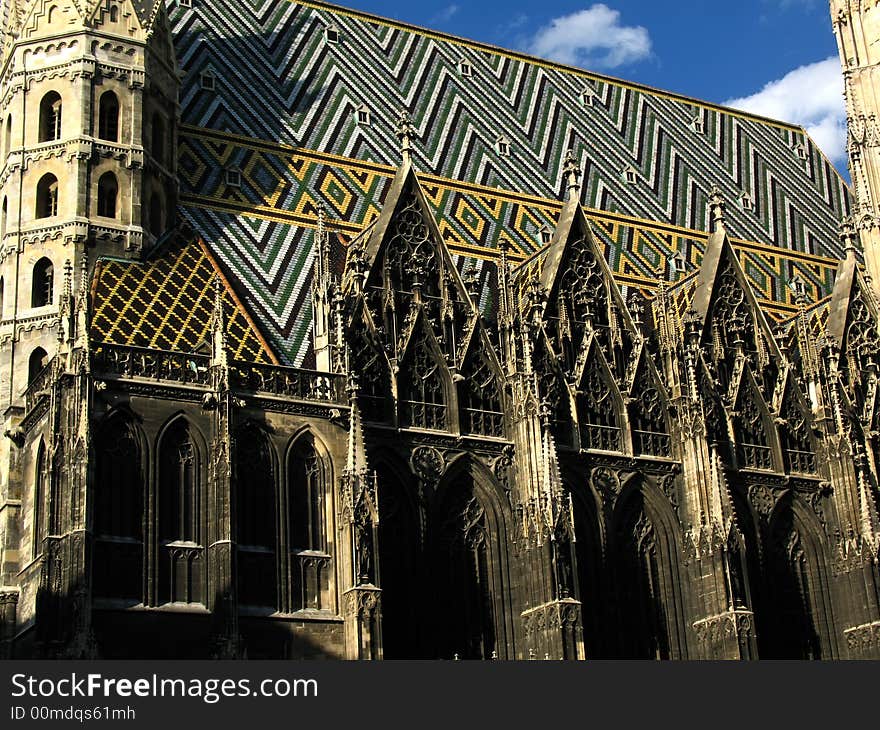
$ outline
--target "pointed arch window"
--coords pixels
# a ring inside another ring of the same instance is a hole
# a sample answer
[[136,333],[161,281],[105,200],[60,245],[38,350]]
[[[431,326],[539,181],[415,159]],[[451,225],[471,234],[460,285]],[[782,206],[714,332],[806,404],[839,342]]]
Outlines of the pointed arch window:
[[41,441],[39,445],[35,464],[33,502],[32,508],[33,512],[31,556],[35,558],[42,550],[42,542],[44,537],[45,503],[48,487],[49,476],[47,456],[45,442]]
[[637,375],[632,395],[633,399],[630,412],[633,435],[633,446],[636,454],[664,457],[671,457],[671,441],[666,420],[666,412],[663,397],[657,384],[646,368],[642,368]]
[[2,243],[2,239],[5,235],[7,227],[8,215],[8,198],[4,197],[2,205],[2,212],[0,212],[0,243]]
[[236,439],[236,510],[238,557],[238,594],[240,604],[276,608],[278,599],[276,561],[276,480],[270,444],[265,434],[256,426],[248,425],[239,430]]
[[99,106],[99,139],[114,142],[118,142],[119,138],[119,128],[120,106],[117,95],[112,91],[107,91],[101,96]]
[[6,121],[5,134],[4,159],[11,153],[12,149],[13,118],[9,114]]
[[810,427],[806,413],[789,386],[786,392],[780,416],[783,424],[780,430],[783,449],[788,467],[791,472],[805,474],[814,474],[817,470],[816,456],[810,435]]
[[201,537],[201,502],[199,453],[187,422],[179,418],[163,436],[159,448],[159,470],[157,508],[159,516],[158,535],[160,546],[159,591],[158,596],[160,603],[202,603],[204,599],[204,582],[203,551],[199,544]]
[[491,505],[480,499],[472,473],[463,472],[441,492],[434,520],[437,528],[429,547],[432,564],[431,580],[436,590],[436,603],[431,638],[437,642],[436,657],[442,659],[487,660],[504,651],[502,622],[497,612],[497,600],[503,586],[496,545],[498,526],[493,523]]
[[159,536],[162,541],[175,542],[198,543],[200,538],[198,467],[196,449],[185,421],[178,421],[163,440],[160,458],[160,523]]
[[582,449],[621,452],[622,448],[622,438],[620,422],[612,387],[598,359],[598,353],[594,353],[587,366],[577,399]]
[[110,218],[117,218],[118,182],[116,176],[113,172],[106,172],[100,177],[98,185],[98,193],[97,210],[98,216]]
[[739,400],[735,422],[741,458],[744,466],[748,468],[768,471],[773,469],[772,449],[763,412],[757,396],[750,384],[744,382],[741,387],[742,393]]
[[119,9],[117,5],[113,5],[110,10],[110,21],[114,23],[119,22]]
[[28,381],[31,385],[48,365],[49,361],[47,352],[41,346],[34,349],[29,358],[28,373]]
[[49,259],[44,257],[37,262],[34,266],[32,278],[32,286],[31,307],[36,308],[49,306],[53,303],[54,293],[54,267],[52,263]]
[[504,438],[504,419],[501,392],[496,374],[485,357],[475,353],[468,360],[462,373],[463,379],[459,385],[462,431],[471,434],[498,438]]
[[4,318],[5,290],[4,279],[0,276],[0,321]]
[[381,422],[388,420],[387,405],[392,393],[389,375],[381,353],[361,334],[352,345],[351,356],[352,369],[358,375],[358,399],[364,421]]
[[433,430],[445,430],[448,425],[447,406],[445,402],[444,386],[439,365],[425,339],[423,334],[401,371],[401,378],[403,398],[402,403],[402,421],[405,426]]
[[328,552],[328,531],[326,521],[326,504],[329,481],[324,461],[318,452],[311,436],[307,435],[298,440],[291,449],[288,460],[287,502],[288,506],[287,525],[290,564],[289,605],[290,612],[307,609],[318,610],[329,607],[329,587],[332,564]]
[[663,660],[673,658],[671,625],[676,612],[672,609],[676,597],[668,595],[670,588],[674,590],[676,580],[669,554],[669,538],[648,512],[643,493],[639,491],[633,494],[620,510],[620,518],[614,530],[613,554],[615,581],[618,590],[619,626],[617,633],[618,649],[615,653],[618,658],[631,658]]
[[58,215],[59,207],[59,187],[57,177],[51,173],[43,176],[38,183],[36,205],[35,218],[40,219],[54,217]]
[[60,140],[62,135],[62,98],[58,92],[52,91],[45,95],[41,101],[40,108],[39,141],[40,143]]
[[124,599],[139,602],[143,599],[144,551],[143,525],[144,507],[144,480],[141,463],[141,447],[135,428],[128,418],[120,415],[109,419],[99,431],[96,440],[95,520],[94,525],[95,544],[94,563],[94,589],[96,597]]

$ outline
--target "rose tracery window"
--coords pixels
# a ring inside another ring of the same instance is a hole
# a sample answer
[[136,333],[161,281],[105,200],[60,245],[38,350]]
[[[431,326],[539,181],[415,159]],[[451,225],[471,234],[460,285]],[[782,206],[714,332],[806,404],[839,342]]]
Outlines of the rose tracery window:
[[581,448],[589,450],[622,451],[622,442],[619,418],[611,384],[607,379],[595,354],[588,364],[577,399],[581,438]]
[[407,190],[402,196],[392,224],[385,255],[384,270],[386,288],[394,292],[397,311],[405,311],[404,302],[410,298],[417,285],[421,290],[424,299],[439,299],[440,295],[438,274],[439,268],[438,253],[416,194],[413,190]]
[[583,340],[587,328],[604,333],[608,325],[608,299],[601,267],[585,238],[580,238],[570,244],[571,255],[566,268],[561,277],[556,308],[557,329],[560,337],[560,344],[567,343],[562,349],[566,352],[570,366],[574,361],[574,351]]
[[448,424],[447,409],[444,394],[444,387],[439,365],[423,338],[416,344],[414,352],[402,369],[402,418],[404,426],[434,430],[445,430]]

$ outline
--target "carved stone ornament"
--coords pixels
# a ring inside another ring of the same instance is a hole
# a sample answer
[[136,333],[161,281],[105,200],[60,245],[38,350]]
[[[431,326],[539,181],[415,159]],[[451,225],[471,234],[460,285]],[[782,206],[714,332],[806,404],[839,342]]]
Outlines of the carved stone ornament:
[[424,482],[431,483],[435,483],[439,480],[443,473],[445,468],[445,461],[443,456],[439,450],[433,447],[427,446],[419,446],[413,452],[411,458],[411,466],[418,477]]

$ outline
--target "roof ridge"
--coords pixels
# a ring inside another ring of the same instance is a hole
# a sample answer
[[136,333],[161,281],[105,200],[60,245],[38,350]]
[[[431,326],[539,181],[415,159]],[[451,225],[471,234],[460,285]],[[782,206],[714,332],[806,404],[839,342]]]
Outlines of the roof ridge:
[[286,0],[287,2],[317,9],[322,9],[350,17],[359,18],[446,41],[477,50],[489,51],[533,64],[566,72],[649,94],[698,105],[702,107],[745,119],[749,119],[780,128],[799,132],[810,137],[804,126],[740,110],[680,93],[625,79],[545,59],[534,55],[485,42],[472,39],[408,22],[382,16],[366,11],[354,9],[321,0]]

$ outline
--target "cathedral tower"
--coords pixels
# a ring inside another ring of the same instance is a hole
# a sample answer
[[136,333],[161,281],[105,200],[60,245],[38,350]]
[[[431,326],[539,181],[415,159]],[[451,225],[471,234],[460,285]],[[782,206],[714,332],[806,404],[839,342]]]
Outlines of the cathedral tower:
[[83,263],[102,255],[131,258],[152,247],[172,223],[176,200],[175,138],[179,77],[162,0],[0,0],[2,31],[0,58],[0,259],[0,406],[14,405],[56,350],[59,333],[59,313],[64,293],[76,295]]
[[880,284],[880,128],[877,121],[880,116],[880,4],[875,0],[831,0],[831,14],[840,52],[845,82],[845,92],[849,124],[848,147],[853,188],[856,196],[854,222],[859,229],[867,267],[876,289]]

